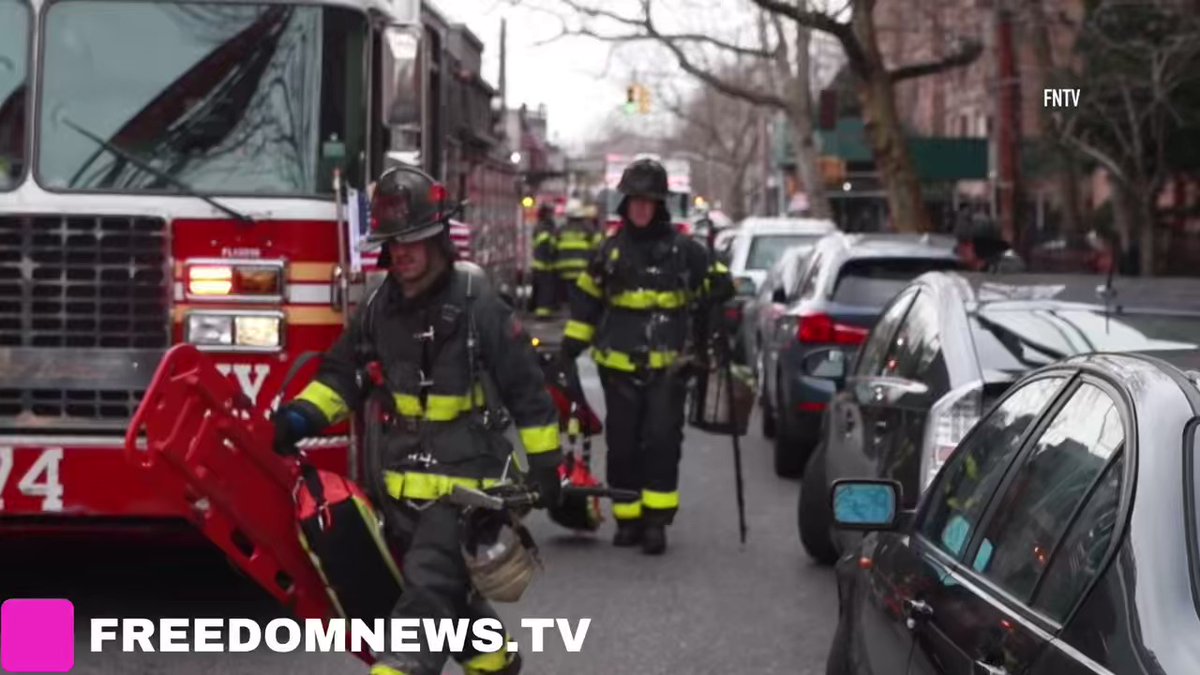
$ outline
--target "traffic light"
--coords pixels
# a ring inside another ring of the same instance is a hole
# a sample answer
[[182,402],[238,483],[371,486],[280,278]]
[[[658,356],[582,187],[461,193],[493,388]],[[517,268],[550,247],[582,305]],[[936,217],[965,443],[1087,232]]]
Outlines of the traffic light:
[[627,97],[626,102],[624,105],[624,110],[626,114],[632,114],[636,111],[637,105],[637,99],[638,89],[637,85],[630,85],[627,89]]

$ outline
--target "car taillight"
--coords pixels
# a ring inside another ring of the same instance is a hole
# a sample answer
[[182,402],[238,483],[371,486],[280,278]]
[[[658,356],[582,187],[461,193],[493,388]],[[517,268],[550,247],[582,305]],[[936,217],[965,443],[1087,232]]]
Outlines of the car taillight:
[[743,310],[742,306],[740,304],[736,305],[727,306],[724,311],[724,315],[727,320],[733,322],[739,322],[742,320]]
[[802,343],[811,344],[832,344],[857,346],[863,343],[868,335],[869,331],[860,327],[837,323],[830,316],[823,314],[812,314],[799,317],[797,328],[797,340]]
[[191,300],[233,300],[265,302],[282,300],[283,295],[284,261],[228,262],[224,261],[198,260],[184,263],[184,281],[186,296]]
[[979,421],[982,413],[982,387],[980,383],[974,382],[949,392],[931,406],[926,426],[921,458],[920,479],[922,492],[928,487],[937,473],[972,427]]

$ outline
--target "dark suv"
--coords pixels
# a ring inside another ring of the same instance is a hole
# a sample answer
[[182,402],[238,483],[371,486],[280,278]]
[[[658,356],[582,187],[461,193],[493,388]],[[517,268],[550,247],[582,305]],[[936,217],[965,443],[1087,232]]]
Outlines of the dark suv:
[[823,418],[820,444],[807,465],[799,503],[799,526],[802,543],[814,559],[829,564],[860,535],[847,531],[831,532],[828,494],[835,479],[871,476],[898,481],[903,489],[903,508],[911,508],[963,436],[1002,393],[1024,373],[1067,357],[1091,352],[1193,349],[1200,346],[1200,279],[1119,279],[1110,287],[1099,277],[1076,275],[991,275],[938,272],[924,275],[909,285],[888,305],[849,369],[846,353],[830,350],[810,355],[803,368],[839,380],[839,389]]
[[809,254],[796,258],[795,282],[790,286],[773,288],[770,308],[758,316],[751,339],[757,358],[754,364],[758,375],[764,434],[775,438],[774,465],[778,476],[800,475],[817,441],[822,416],[835,387],[831,380],[803,372],[800,366],[810,352],[832,346],[857,346],[863,342],[886,304],[912,280],[929,271],[959,269],[960,265],[953,252],[953,240],[937,236],[893,234],[855,235],[834,233],[821,238]]

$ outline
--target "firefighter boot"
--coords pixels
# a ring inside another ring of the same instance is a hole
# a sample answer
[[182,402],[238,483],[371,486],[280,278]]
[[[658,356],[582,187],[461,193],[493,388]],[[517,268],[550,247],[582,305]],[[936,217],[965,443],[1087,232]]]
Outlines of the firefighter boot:
[[643,528],[640,520],[617,520],[617,529],[613,539],[613,545],[619,547],[632,547],[638,545],[642,540],[642,536]]
[[660,555],[665,552],[667,543],[665,534],[666,530],[665,525],[659,522],[650,521],[645,523],[642,530],[642,537],[641,541],[643,553],[649,555]]

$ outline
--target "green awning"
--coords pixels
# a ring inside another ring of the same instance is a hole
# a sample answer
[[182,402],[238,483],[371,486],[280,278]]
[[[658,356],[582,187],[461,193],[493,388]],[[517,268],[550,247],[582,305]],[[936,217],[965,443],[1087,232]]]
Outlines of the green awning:
[[[948,182],[962,180],[986,180],[988,176],[989,143],[986,138],[910,137],[908,141],[920,178],[924,182]],[[833,131],[817,131],[817,140],[823,154],[838,157],[850,163],[873,163],[873,154],[866,140],[863,121],[859,118],[841,118]],[[776,161],[783,166],[791,165],[790,143],[786,140],[776,146]],[[780,125],[777,129],[786,133],[786,125]]]

